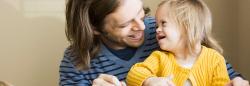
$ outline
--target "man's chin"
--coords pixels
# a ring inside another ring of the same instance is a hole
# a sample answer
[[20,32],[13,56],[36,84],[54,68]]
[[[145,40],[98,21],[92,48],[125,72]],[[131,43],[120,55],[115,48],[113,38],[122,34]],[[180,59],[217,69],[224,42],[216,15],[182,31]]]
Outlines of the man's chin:
[[143,43],[144,40],[139,41],[141,42],[133,43],[128,43],[128,46],[131,47],[136,48],[140,47]]

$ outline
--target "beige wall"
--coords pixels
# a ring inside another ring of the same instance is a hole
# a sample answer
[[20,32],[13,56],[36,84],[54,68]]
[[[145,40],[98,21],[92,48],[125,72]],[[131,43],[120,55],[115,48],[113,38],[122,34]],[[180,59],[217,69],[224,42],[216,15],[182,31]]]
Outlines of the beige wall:
[[248,37],[250,37],[250,17],[250,13],[249,8],[250,10],[250,5],[248,5],[250,2],[249,0],[205,0],[209,6],[211,10],[213,15],[214,33],[221,43],[224,49],[224,54],[226,58],[233,66],[238,72],[242,73],[245,78],[249,80],[250,80],[250,70],[248,66],[250,65],[249,60],[250,62],[250,52],[249,54],[250,48],[250,41]]
[[239,12],[238,16],[239,14],[238,23],[238,28],[236,28],[236,30],[238,29],[238,41],[239,39],[238,43],[238,47],[239,45],[238,50],[239,53],[238,57],[234,57],[239,60],[236,61],[238,61],[239,67],[240,72],[244,74],[249,81],[250,79],[250,67],[249,69],[250,61],[250,37],[249,39],[250,35],[250,10],[249,12],[250,6],[250,0],[238,0],[239,2],[239,11],[237,12]]
[[[5,80],[10,82],[17,86],[57,86],[59,77],[58,72],[58,67],[64,50],[67,45],[67,42],[64,33],[65,24],[64,15],[64,4],[63,0],[0,0],[0,11],[1,9],[0,18],[0,80]],[[250,40],[246,37],[250,37],[250,23],[249,25],[250,19],[250,11],[247,11],[250,9],[249,0],[206,0],[213,14],[214,20],[214,33],[220,41],[223,46],[225,50],[225,55],[228,61],[240,72],[248,79],[250,79],[250,69],[248,68],[250,59],[250,53],[248,53],[250,50]],[[152,16],[154,14],[156,7],[160,0],[144,0],[146,6],[152,7]]]
[[64,4],[63,0],[0,0],[0,11],[1,9],[0,18],[0,80],[4,80],[9,82],[17,86],[57,86],[59,77],[58,72],[59,63],[63,54],[64,49],[67,44],[64,33],[64,29],[65,25],[64,20]]
[[158,5],[162,0],[141,0],[144,2],[144,6],[149,7],[151,9],[150,13],[153,17],[154,15]]

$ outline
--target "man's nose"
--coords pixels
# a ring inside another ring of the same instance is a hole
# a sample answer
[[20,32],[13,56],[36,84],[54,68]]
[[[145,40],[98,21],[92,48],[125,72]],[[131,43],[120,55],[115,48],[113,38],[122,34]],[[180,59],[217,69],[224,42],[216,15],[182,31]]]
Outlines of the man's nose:
[[135,19],[133,23],[133,28],[132,26],[133,30],[137,31],[135,30],[144,30],[145,29],[145,25],[143,21],[144,20],[139,19]]

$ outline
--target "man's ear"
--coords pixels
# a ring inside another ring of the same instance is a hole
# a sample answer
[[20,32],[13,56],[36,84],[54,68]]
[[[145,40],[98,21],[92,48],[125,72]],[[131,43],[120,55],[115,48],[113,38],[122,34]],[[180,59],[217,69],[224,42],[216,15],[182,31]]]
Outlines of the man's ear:
[[94,31],[94,35],[100,35],[100,32],[95,30]]
[[94,36],[95,35],[100,35],[101,33],[95,29],[93,29]]

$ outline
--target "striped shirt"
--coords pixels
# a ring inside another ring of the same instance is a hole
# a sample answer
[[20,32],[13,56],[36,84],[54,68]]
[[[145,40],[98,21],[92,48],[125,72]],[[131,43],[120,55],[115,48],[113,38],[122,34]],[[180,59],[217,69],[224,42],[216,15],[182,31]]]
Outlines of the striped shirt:
[[[136,63],[142,61],[147,57],[155,50],[159,48],[158,44],[157,44],[155,28],[156,24],[155,19],[151,17],[147,17],[144,19],[144,23],[146,27],[145,30],[145,40],[143,44],[136,51],[134,56],[129,60],[128,61],[120,59],[120,58],[113,54],[108,50],[106,46],[102,45],[101,46],[101,50],[97,56],[93,59],[91,60],[90,65],[90,69],[88,70],[80,71],[76,69],[75,62],[74,58],[76,57],[70,48],[67,48],[64,53],[64,56],[61,62],[59,71],[60,73],[60,83],[59,81],[60,86],[91,86],[92,81],[97,78],[100,74],[108,74],[116,76],[119,80],[124,81],[131,66]],[[230,78],[236,77],[241,75],[233,70],[231,65],[227,63],[228,73],[230,74]]]

